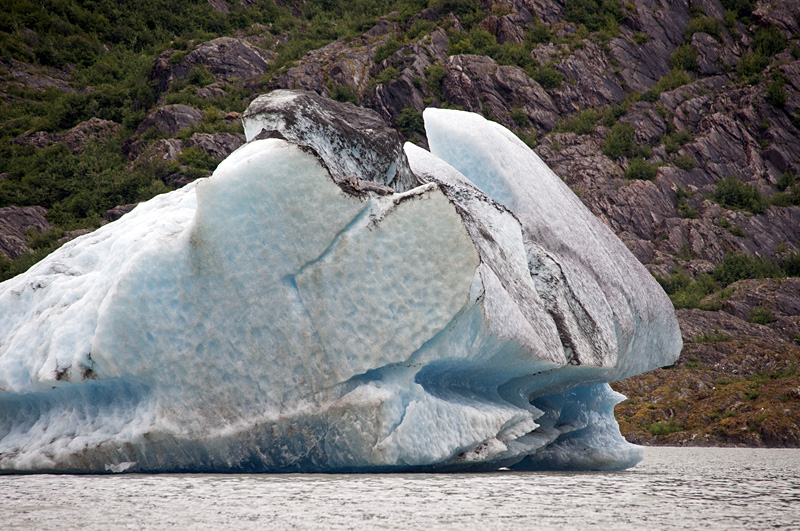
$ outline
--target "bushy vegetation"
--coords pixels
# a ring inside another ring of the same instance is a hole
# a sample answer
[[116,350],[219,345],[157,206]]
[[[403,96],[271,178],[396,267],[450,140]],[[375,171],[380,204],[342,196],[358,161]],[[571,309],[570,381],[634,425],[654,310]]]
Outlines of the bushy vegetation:
[[355,88],[348,85],[332,84],[329,87],[331,99],[342,102],[349,102],[358,105],[360,101],[359,95]]
[[695,47],[691,45],[686,44],[677,47],[670,57],[670,67],[685,70],[696,71],[698,67],[697,59],[698,53]]
[[767,99],[773,106],[781,108],[787,103],[787,94],[784,88],[786,81],[782,76],[775,76],[767,86],[766,91],[766,95]]
[[556,128],[557,132],[572,132],[581,135],[591,134],[600,118],[600,114],[595,109],[587,109],[568,116],[560,122]]
[[745,210],[755,213],[763,213],[766,203],[761,193],[755,186],[744,183],[733,177],[728,177],[717,182],[716,187],[712,195],[712,199],[721,205],[729,208]]
[[604,142],[603,153],[608,157],[616,159],[623,157],[631,151],[633,147],[633,140],[635,131],[633,126],[629,124],[617,123],[610,131]]
[[635,158],[631,160],[625,174],[625,178],[633,180],[652,180],[657,176],[658,166],[650,164],[645,161],[641,158]]
[[546,89],[558,88],[563,82],[563,75],[550,65],[541,65],[534,60],[530,52],[535,44],[535,39],[529,38],[522,44],[514,43],[509,41],[499,44],[494,35],[479,26],[475,26],[469,31],[450,32],[449,37],[449,53],[453,55],[458,54],[471,54],[484,55],[490,57],[502,65],[507,65],[519,67]]
[[530,126],[530,119],[526,112],[522,108],[516,107],[512,109],[510,116],[517,126],[522,128],[526,128]]
[[401,44],[397,38],[394,36],[376,48],[373,59],[374,59],[375,63],[380,63],[391,56],[401,48]]
[[769,58],[784,50],[788,44],[786,37],[782,32],[773,26],[761,27],[756,30],[751,44],[753,51],[758,55]]
[[721,23],[717,20],[702,14],[691,19],[685,31],[685,38],[687,41],[691,40],[692,35],[696,33],[705,33],[711,36],[718,41],[722,41],[722,36],[724,31]]
[[773,313],[769,308],[763,307],[754,308],[748,320],[749,322],[759,324],[768,324],[772,322],[777,321]]
[[747,53],[740,57],[737,67],[737,73],[742,81],[749,84],[756,84],[760,79],[760,74],[769,63],[769,59],[759,54]]
[[[756,30],[751,43],[752,53],[747,53],[742,55],[737,66],[737,72],[742,82],[749,84],[757,84],[761,78],[760,74],[769,64],[772,57],[787,47],[788,41],[781,31],[773,26],[759,28]],[[773,93],[770,97],[770,101],[779,100],[782,87],[773,80],[772,89]],[[772,103],[777,106],[782,106],[782,104]]]
[[722,5],[726,10],[726,22],[729,18],[734,22],[738,20],[748,27],[751,23],[750,18],[754,8],[754,0],[721,0]]
[[714,280],[720,283],[723,287],[739,280],[747,279],[770,278],[779,278],[785,276],[785,272],[780,265],[770,260],[757,256],[750,255],[743,253],[728,253],[722,262],[716,266],[712,276]]
[[[781,263],[760,257],[741,253],[728,253],[722,263],[718,264],[711,274],[700,275],[693,279],[684,271],[679,271],[668,277],[654,276],[668,295],[676,308],[698,308],[708,310],[719,310],[720,302],[730,295],[726,287],[737,281],[746,279],[779,278],[800,274],[800,255],[790,254]],[[718,294],[705,301],[711,294]]]
[[405,107],[397,118],[396,120],[396,124],[401,133],[407,138],[412,137],[415,133],[421,136],[425,136],[424,123],[422,114],[413,107]]
[[676,208],[679,214],[682,218],[695,219],[699,217],[698,211],[689,205],[688,201],[692,196],[694,194],[680,187],[676,187]]
[[590,31],[597,31],[601,29],[610,27],[623,21],[624,15],[622,4],[619,0],[567,0],[565,4],[564,19],[567,21],[585,25]]
[[702,299],[713,293],[717,292],[720,288],[710,275],[702,275],[695,279],[693,279],[683,271],[680,271],[667,278],[656,276],[656,279],[670,298],[673,304],[676,309],[685,308],[691,308],[714,309],[714,306],[710,304],[705,305],[701,304]]
[[678,130],[671,134],[665,135],[662,139],[665,149],[668,154],[673,154],[678,152],[682,146],[692,141],[693,138],[690,132],[686,130]]
[[685,171],[689,171],[695,168],[695,162],[693,158],[684,154],[683,156],[674,157],[673,162],[675,166]]

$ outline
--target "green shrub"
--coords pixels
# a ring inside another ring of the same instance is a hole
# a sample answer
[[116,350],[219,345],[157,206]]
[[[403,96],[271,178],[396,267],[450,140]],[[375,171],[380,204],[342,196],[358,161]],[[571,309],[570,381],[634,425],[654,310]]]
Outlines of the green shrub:
[[514,107],[512,110],[511,115],[512,120],[520,127],[525,128],[530,126],[530,119],[525,111],[518,107]]
[[518,132],[517,137],[531,149],[534,149],[538,143],[538,139],[536,133],[532,133]]
[[684,271],[680,271],[667,278],[655,275],[655,278],[667,295],[672,295],[681,290],[685,289],[693,280]]
[[684,200],[692,198],[696,193],[678,186],[676,186],[675,192],[677,201]]
[[695,168],[695,160],[691,157],[686,155],[682,155],[674,158],[673,162],[674,162],[675,166],[685,171],[689,171]]
[[654,90],[658,93],[669,91],[678,88],[691,82],[691,77],[682,70],[675,68],[673,68],[670,72],[659,80],[653,90]]
[[687,219],[696,219],[700,216],[697,210],[689,205],[687,199],[683,198],[684,199],[678,199],[676,207],[680,217]]
[[674,307],[677,309],[686,308],[699,308],[709,310],[715,310],[719,308],[712,305],[705,305],[701,303],[702,299],[718,291],[719,287],[710,275],[702,275],[690,281],[686,286],[675,291],[670,297]]
[[628,153],[633,148],[633,139],[635,132],[634,127],[629,124],[617,123],[610,131],[604,142],[603,153],[609,157],[615,159],[620,158]]
[[469,15],[479,10],[479,4],[477,0],[432,0],[428,2],[429,7],[434,7],[442,14],[452,13],[460,16]]
[[358,105],[360,101],[359,95],[355,88],[348,85],[333,84],[329,86],[330,92],[330,98],[336,101],[354,103],[352,104]]
[[719,310],[719,303],[702,304],[701,300],[710,295],[720,290],[718,284],[714,280],[711,275],[701,275],[694,279],[682,271],[680,271],[667,278],[656,275],[655,278],[666,292],[676,309],[687,308],[699,308],[707,310]]
[[525,45],[509,42],[497,45],[487,50],[487,55],[496,60],[499,64],[504,65],[516,66],[525,70],[529,76],[534,73],[538,65],[533,59],[530,54],[531,48]]
[[593,109],[587,109],[571,115],[563,119],[556,127],[556,131],[561,132],[572,132],[580,135],[584,135],[592,133],[600,117],[599,113]]
[[622,7],[621,2],[617,0],[565,0],[564,20],[584,25],[591,31],[597,31],[609,24],[609,19],[618,23],[624,21],[624,13]]
[[748,321],[752,323],[765,325],[777,320],[774,315],[772,311],[768,308],[764,307],[758,307],[753,309],[753,310]]
[[758,28],[755,33],[751,44],[754,51],[757,55],[769,58],[782,51],[786,48],[788,41],[781,31],[773,26],[763,28]]
[[753,213],[760,213],[764,211],[765,203],[764,199],[760,191],[756,187],[744,183],[733,177],[728,177],[717,182],[716,187],[712,195],[713,200],[725,207],[737,209],[747,210]]
[[170,55],[168,62],[171,65],[175,65],[181,62],[183,59],[187,54],[187,52],[183,51],[176,51]]
[[741,80],[746,83],[753,84],[757,83],[760,74],[769,63],[769,59],[759,54],[746,53],[742,55],[739,60],[737,67],[737,72]]
[[670,155],[678,152],[682,146],[692,141],[694,136],[687,130],[679,130],[672,134],[665,135],[662,139],[665,149]]
[[722,5],[726,10],[731,12],[735,18],[740,20],[747,25],[751,24],[749,18],[753,12],[754,6],[754,0],[721,0]]
[[613,103],[607,107],[603,113],[603,124],[608,127],[612,127],[617,123],[618,119],[626,114],[629,106],[633,103],[635,103],[635,99],[627,99],[620,103]]
[[625,173],[625,179],[648,180],[652,180],[657,176],[658,167],[654,165],[649,164],[640,158],[635,158],[630,161],[630,163]]
[[782,267],[787,276],[800,277],[800,253],[790,253],[783,259],[782,263]]
[[722,332],[716,327],[713,332],[705,331],[697,335],[693,340],[694,343],[708,344],[712,343],[725,342],[730,341],[734,338]]
[[698,53],[695,47],[689,44],[685,44],[677,47],[670,57],[670,67],[682,70],[687,70],[696,71],[698,67],[697,59]]
[[436,26],[435,22],[426,20],[421,18],[417,18],[405,34],[406,39],[410,41],[417,39],[418,37],[426,35],[432,31]]
[[767,99],[773,106],[781,108],[787,103],[787,95],[784,86],[787,82],[781,76],[777,76],[767,85],[766,92]]
[[385,84],[392,80],[399,74],[399,70],[393,66],[389,66],[384,69],[372,80],[373,84]]
[[422,114],[413,107],[405,107],[401,112],[396,121],[398,128],[403,135],[407,138],[411,137],[415,132],[424,137],[425,134],[424,123]]
[[728,228],[729,232],[734,236],[739,237],[744,237],[747,235],[741,227],[737,225],[734,225]]
[[632,158],[639,158],[648,159],[653,156],[652,148],[648,145],[640,145],[636,144],[631,153]]
[[658,422],[654,423],[648,427],[648,431],[655,436],[666,435],[684,430],[682,426],[681,426],[673,420],[670,420],[666,422]]
[[779,191],[784,191],[788,188],[793,187],[797,182],[797,176],[790,172],[784,172],[779,179],[776,186]]
[[757,256],[753,256],[743,253],[728,253],[720,264],[716,266],[712,275],[713,279],[725,286],[737,281],[745,279],[768,278],[780,278],[785,274],[780,267],[773,262]]
[[208,70],[206,66],[202,64],[198,64],[191,69],[187,77],[187,80],[189,84],[199,87],[204,87],[214,82],[215,80],[212,74]]
[[425,72],[427,80],[427,87],[430,92],[440,99],[444,99],[442,92],[442,81],[446,75],[446,71],[444,67],[438,64],[435,64],[428,67]]
[[542,43],[547,43],[551,40],[552,36],[549,26],[536,19],[535,24],[525,33],[525,40],[532,49],[534,45]]
[[641,45],[649,41],[650,37],[647,33],[635,31],[632,36],[632,40],[634,44]]
[[397,38],[393,36],[376,48],[374,55],[374,61],[379,64],[399,50],[401,45]]
[[779,192],[769,198],[768,202],[771,206],[780,207],[787,207],[800,205],[800,187],[795,186],[792,189],[791,193]]
[[718,20],[705,16],[699,16],[690,20],[685,31],[685,37],[686,41],[690,41],[693,34],[696,33],[705,33],[711,35],[716,40],[721,42],[723,31],[722,26]]
[[534,73],[533,79],[539,83],[544,89],[554,89],[560,87],[563,82],[563,75],[551,65],[547,65],[537,68]]
[[180,164],[192,167],[200,170],[213,171],[219,163],[220,161],[212,157],[206,152],[196,146],[192,146],[183,150],[179,156],[179,160]]
[[659,100],[659,96],[660,92],[658,92],[654,89],[650,89],[641,95],[641,100],[646,102],[653,103]]

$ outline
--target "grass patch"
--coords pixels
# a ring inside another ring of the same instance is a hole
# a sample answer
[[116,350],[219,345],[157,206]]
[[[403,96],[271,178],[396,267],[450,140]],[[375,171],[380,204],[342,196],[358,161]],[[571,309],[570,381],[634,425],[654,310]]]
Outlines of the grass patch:
[[666,422],[656,422],[650,425],[647,429],[652,435],[657,436],[667,435],[676,432],[683,431],[683,427],[679,424],[673,420],[670,420]]
[[713,332],[709,331],[705,331],[697,335],[693,340],[694,343],[706,344],[710,344],[730,341],[734,338],[722,332],[718,328],[714,328]]

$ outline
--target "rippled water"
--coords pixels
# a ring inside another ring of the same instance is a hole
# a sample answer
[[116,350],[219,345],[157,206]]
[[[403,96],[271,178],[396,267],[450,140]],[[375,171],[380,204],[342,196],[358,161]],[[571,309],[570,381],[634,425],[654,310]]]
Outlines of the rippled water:
[[800,450],[688,448],[647,448],[644,461],[630,471],[586,473],[527,473],[392,475],[236,475],[0,476],[0,528],[68,529],[73,528],[117,529],[126,528],[274,528],[419,529],[423,528],[540,529],[770,529],[800,529]]

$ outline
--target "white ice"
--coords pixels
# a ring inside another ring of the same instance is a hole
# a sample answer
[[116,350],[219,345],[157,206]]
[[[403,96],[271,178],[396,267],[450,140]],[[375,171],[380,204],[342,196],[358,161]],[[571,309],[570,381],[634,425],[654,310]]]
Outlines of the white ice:
[[[320,161],[347,147],[344,136],[325,148],[325,136],[311,138],[317,156],[281,138],[252,139],[223,162],[211,177],[142,204],[123,218],[62,247],[26,273],[0,285],[0,471],[344,471],[542,469],[609,469],[633,466],[641,452],[621,439],[612,408],[621,398],[604,383],[673,362],[680,350],[680,334],[668,298],[624,246],[528,148],[502,127],[466,112],[427,110],[425,118],[432,154],[408,144],[405,148],[411,170],[422,185],[396,193],[354,196],[339,187]],[[250,139],[273,118],[255,114],[244,122]],[[270,104],[291,105],[292,98],[280,91]]]

